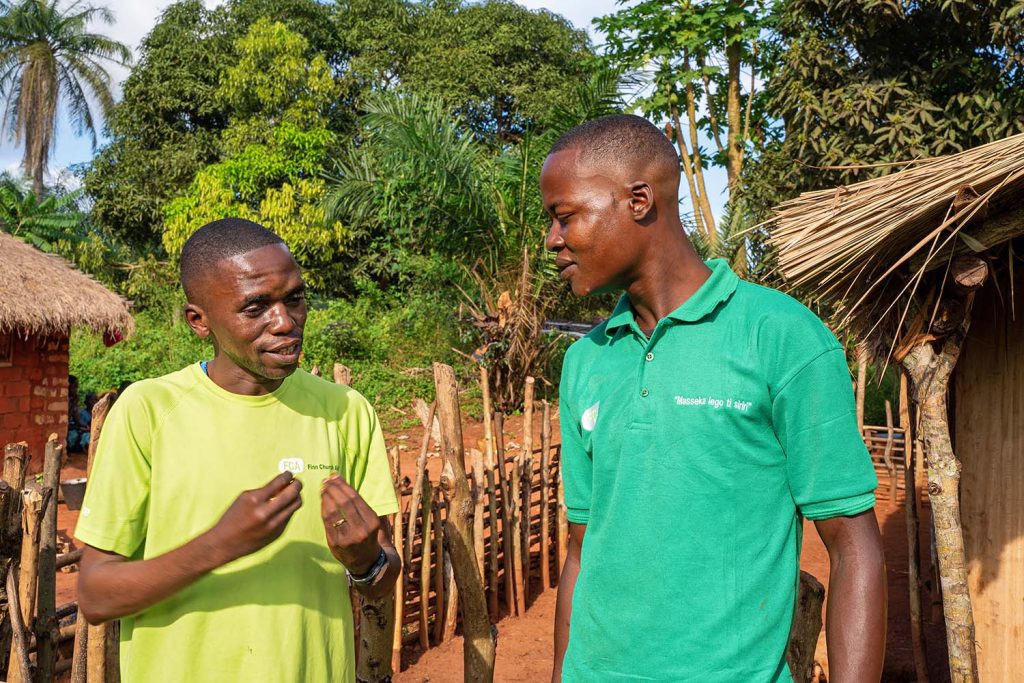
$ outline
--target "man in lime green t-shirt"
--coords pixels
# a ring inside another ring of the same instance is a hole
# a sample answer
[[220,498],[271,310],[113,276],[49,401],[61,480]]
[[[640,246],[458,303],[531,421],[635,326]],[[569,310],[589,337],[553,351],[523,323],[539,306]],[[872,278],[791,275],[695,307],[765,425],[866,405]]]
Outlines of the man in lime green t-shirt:
[[640,117],[619,115],[580,124],[555,143],[541,173],[541,193],[551,222],[546,245],[575,294],[625,290],[611,317],[567,350],[560,387],[563,474],[570,529],[568,556],[560,578],[555,629],[554,682],[650,681],[715,683],[792,681],[784,655],[794,611],[803,518],[813,520],[831,558],[827,627],[830,681],[879,681],[886,629],[885,573],[880,537],[873,511],[876,477],[858,430],[844,351],[829,330],[806,308],[784,294],[740,280],[723,260],[702,262],[685,235],[678,213],[679,161],[669,140],[654,126]]
[[[119,398],[106,419],[75,535],[86,544],[78,586],[79,605],[90,623],[121,619],[121,671],[125,681],[354,681],[353,630],[349,583],[371,598],[387,593],[400,571],[400,558],[389,540],[387,517],[398,510],[380,427],[372,407],[356,391],[318,379],[298,369],[306,307],[301,272],[281,239],[261,226],[236,218],[206,224],[188,240],[181,255],[181,281],[187,295],[186,320],[197,335],[213,340],[214,358],[157,379],[136,382]],[[320,506],[303,506],[302,486],[320,486]]]

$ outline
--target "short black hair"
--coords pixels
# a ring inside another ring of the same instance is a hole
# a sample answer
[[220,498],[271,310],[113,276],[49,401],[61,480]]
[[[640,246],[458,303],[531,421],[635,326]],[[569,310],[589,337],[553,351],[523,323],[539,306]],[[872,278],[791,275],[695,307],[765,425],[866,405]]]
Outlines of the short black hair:
[[197,230],[186,242],[181,253],[179,268],[180,281],[189,301],[193,302],[196,294],[195,287],[203,274],[207,272],[218,262],[224,259],[247,253],[266,246],[285,243],[280,237],[268,229],[254,222],[239,218],[225,218],[208,223]]
[[588,165],[606,166],[627,164],[634,168],[645,168],[653,165],[664,171],[679,172],[680,162],[673,144],[659,128],[643,117],[626,114],[616,114],[601,117],[579,124],[558,138],[548,155],[570,149],[580,150],[579,160]]

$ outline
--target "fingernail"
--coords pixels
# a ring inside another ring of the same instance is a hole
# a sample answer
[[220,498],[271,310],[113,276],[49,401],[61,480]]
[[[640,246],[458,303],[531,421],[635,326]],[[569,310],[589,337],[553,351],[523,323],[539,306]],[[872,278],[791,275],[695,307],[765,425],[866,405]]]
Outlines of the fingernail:
[[283,472],[283,475],[286,481],[289,481],[294,478],[294,476],[291,471],[287,470]]

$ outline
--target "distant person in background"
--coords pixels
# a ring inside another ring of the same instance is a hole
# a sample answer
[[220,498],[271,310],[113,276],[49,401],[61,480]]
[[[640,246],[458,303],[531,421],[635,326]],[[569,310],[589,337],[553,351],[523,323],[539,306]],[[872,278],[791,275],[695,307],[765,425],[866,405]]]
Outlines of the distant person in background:
[[89,447],[91,416],[90,410],[80,405],[79,400],[79,384],[76,376],[70,375],[68,381],[68,426],[67,447],[69,452],[85,452]]

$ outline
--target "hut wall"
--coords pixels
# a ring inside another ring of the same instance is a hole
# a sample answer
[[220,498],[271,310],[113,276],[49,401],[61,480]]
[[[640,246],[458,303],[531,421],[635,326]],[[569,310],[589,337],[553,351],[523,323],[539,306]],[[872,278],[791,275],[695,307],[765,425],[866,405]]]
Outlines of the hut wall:
[[[965,544],[969,567],[969,582],[976,623],[980,678],[987,683],[1020,681],[1024,671],[1024,306],[1019,295],[1024,289],[1024,269],[1020,268],[1012,289],[1003,275],[999,292],[990,281],[979,294],[974,307],[972,325],[957,370],[955,384],[955,418],[956,450],[963,463],[961,498]],[[1008,298],[1015,294],[1017,299],[1016,321],[1012,318]]]
[[7,443],[24,441],[28,443],[32,459],[30,472],[41,470],[45,443],[50,433],[57,433],[62,442],[66,439],[68,398],[68,337],[64,335],[45,337],[34,335],[24,336],[15,332],[11,341],[10,363],[0,363],[0,448]]

